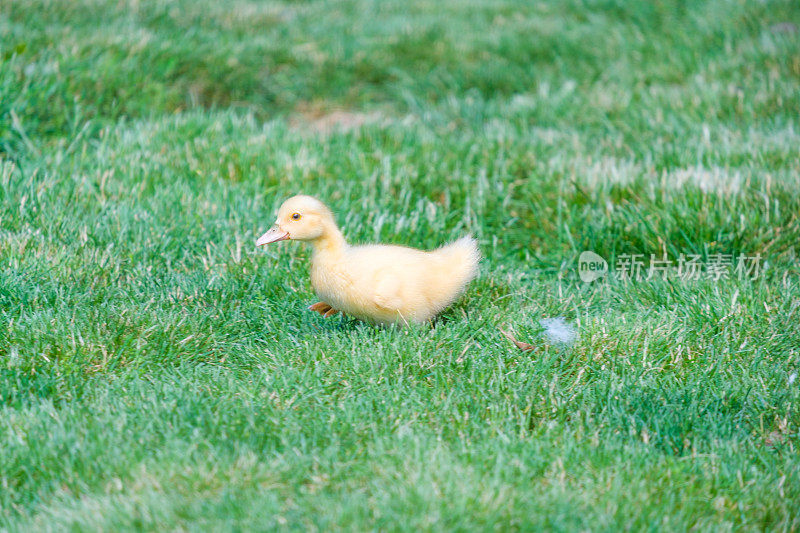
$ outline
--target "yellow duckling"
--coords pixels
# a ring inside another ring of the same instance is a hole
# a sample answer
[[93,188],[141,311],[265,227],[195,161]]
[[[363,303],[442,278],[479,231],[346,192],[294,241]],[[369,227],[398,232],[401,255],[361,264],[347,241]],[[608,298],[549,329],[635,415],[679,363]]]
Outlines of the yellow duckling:
[[322,301],[308,308],[327,317],[340,311],[361,319],[383,324],[394,323],[419,323],[430,319],[453,302],[477,273],[480,256],[474,239],[468,236],[430,252],[396,245],[376,245],[349,246],[336,224],[332,212],[320,201],[310,196],[300,195],[288,199],[280,207],[275,224],[256,241],[259,246],[287,239],[309,241],[313,247],[311,274],[311,283],[317,295]]

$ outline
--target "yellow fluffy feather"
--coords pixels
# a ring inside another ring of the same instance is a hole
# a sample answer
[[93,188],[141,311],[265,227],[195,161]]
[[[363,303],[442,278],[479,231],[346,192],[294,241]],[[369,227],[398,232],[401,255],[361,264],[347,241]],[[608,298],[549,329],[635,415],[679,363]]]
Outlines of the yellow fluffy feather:
[[311,274],[311,283],[317,295],[322,301],[309,307],[327,317],[339,311],[360,319],[382,324],[397,323],[417,323],[429,320],[452,303],[464,290],[477,273],[480,256],[474,239],[466,237],[432,251],[424,251],[402,246],[377,244],[358,246],[349,246],[336,224],[332,213],[322,202],[310,196],[298,195],[286,200],[280,208],[275,225],[257,240],[259,246],[287,239],[309,241],[313,247]]

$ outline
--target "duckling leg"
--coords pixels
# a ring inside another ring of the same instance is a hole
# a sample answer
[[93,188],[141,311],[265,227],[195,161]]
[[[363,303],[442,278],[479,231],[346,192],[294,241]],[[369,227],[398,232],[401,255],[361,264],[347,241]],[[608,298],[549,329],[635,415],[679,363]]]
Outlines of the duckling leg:
[[339,312],[328,304],[324,302],[319,302],[309,306],[308,309],[318,313],[325,318],[327,318]]
[[331,306],[324,302],[318,302],[308,307],[308,309],[322,314],[332,307]]

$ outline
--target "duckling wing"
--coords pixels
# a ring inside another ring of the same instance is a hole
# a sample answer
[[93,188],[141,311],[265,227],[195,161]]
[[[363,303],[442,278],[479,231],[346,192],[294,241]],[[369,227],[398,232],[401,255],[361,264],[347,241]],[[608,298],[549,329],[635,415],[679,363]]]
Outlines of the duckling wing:
[[[465,238],[430,252],[393,245],[369,245],[350,248],[347,254],[346,269],[351,284],[335,293],[342,302],[335,307],[355,316],[364,317],[381,322],[420,322],[430,318],[447,306],[463,291],[467,283],[475,276],[479,255],[473,239]],[[331,305],[338,302],[324,300]]]
[[373,298],[374,303],[379,307],[389,310],[395,311],[400,309],[403,305],[403,300],[401,294],[401,285],[400,280],[395,272],[390,272],[385,270],[377,273]]
[[350,314],[357,316],[367,316],[371,319],[380,322],[394,322],[400,320],[413,320],[415,305],[421,298],[419,287],[424,269],[423,259],[425,252],[409,248],[389,245],[366,245],[351,248],[348,252],[347,269],[353,282],[352,290],[347,293],[348,304],[352,304]]

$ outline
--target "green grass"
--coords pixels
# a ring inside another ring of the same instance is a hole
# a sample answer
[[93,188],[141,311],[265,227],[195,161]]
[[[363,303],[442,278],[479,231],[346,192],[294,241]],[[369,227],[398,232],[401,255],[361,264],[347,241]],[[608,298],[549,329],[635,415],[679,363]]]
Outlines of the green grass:
[[[382,2],[321,0],[305,2],[117,1],[0,0],[0,530],[499,529],[619,530],[800,529],[800,382],[791,379],[800,369],[800,11],[795,1],[628,2],[608,0],[527,3],[508,0]],[[253,245],[285,198],[301,191],[329,202],[349,240],[431,247],[471,232],[486,258],[467,294],[430,326],[381,329],[345,318],[323,319],[305,309],[314,299],[308,279],[309,250],[286,242],[260,251]],[[768,267],[758,279],[580,282],[576,257],[589,249],[613,262],[623,254],[761,254]],[[565,316],[580,333],[571,347],[551,346],[541,335],[539,319]],[[334,115],[367,123],[329,132],[318,122]],[[520,352],[499,332],[503,327],[535,347]]]

